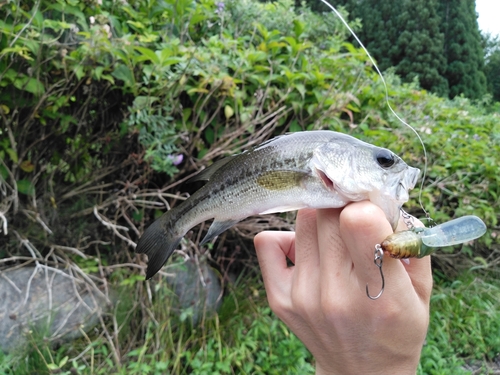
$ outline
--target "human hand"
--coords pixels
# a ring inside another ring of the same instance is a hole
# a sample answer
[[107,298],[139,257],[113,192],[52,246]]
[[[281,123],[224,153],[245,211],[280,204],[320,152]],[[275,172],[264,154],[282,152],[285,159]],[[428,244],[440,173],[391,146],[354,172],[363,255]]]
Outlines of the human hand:
[[[385,278],[385,291],[378,300],[371,300],[366,296],[365,287],[368,282],[372,294],[377,294],[382,283],[378,268],[374,264],[374,245],[379,243],[392,232],[391,226],[380,208],[367,201],[350,204],[343,209],[300,210],[297,217],[296,232],[261,232],[254,239],[270,306],[275,313],[299,337],[316,359],[316,374],[396,374],[400,375],[415,374],[429,321],[429,304],[432,285],[430,258],[412,259],[409,265],[385,255],[383,261],[383,270]],[[405,224],[400,220],[398,230],[406,229]],[[291,267],[287,267],[286,257],[295,264]]]

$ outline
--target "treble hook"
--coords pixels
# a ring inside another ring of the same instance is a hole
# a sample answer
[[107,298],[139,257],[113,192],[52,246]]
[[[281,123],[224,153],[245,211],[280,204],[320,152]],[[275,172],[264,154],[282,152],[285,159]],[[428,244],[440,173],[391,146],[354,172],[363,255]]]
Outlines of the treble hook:
[[366,285],[366,294],[370,299],[375,300],[379,298],[383,293],[385,288],[385,281],[383,271],[382,269],[383,259],[384,254],[380,244],[375,245],[374,259],[374,263],[379,269],[382,281],[382,286],[380,291],[376,296],[372,297],[369,292],[368,283]]

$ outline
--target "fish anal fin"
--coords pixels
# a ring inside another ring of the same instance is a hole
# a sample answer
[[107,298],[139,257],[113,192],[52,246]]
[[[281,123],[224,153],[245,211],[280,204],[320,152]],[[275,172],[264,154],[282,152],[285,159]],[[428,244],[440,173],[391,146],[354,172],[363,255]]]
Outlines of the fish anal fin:
[[259,215],[263,215],[267,214],[278,213],[294,211],[302,209],[307,207],[306,205],[302,204],[295,204],[297,205],[280,206],[271,208],[271,209],[264,211],[259,213]]
[[217,171],[229,162],[235,157],[238,155],[233,155],[235,156],[230,156],[219,160],[215,162],[211,165],[194,176],[186,181],[186,183],[191,183],[199,181],[209,181],[215,172]]
[[262,173],[257,179],[257,183],[262,187],[268,190],[288,190],[292,188],[297,187],[301,185],[304,178],[309,176],[309,173],[303,171],[285,170],[275,170]]
[[207,233],[203,239],[200,243],[200,246],[202,246],[208,242],[236,224],[241,220],[235,220],[219,221],[215,220],[211,225]]

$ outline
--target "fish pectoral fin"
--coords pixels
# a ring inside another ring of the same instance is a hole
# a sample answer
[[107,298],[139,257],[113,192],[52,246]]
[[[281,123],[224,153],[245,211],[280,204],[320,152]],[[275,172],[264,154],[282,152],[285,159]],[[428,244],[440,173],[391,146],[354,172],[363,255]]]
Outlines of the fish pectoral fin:
[[203,245],[216,237],[239,222],[241,220],[237,220],[219,221],[215,220],[210,227],[207,233],[203,239],[200,243],[200,246],[204,246]]
[[186,183],[191,183],[199,181],[209,181],[215,172],[221,168],[233,159],[236,155],[233,156],[230,156],[217,161],[191,178],[186,181]]
[[303,179],[310,176],[310,173],[306,171],[296,170],[274,170],[262,173],[257,179],[257,183],[262,187],[268,190],[287,190],[299,186],[301,186]]

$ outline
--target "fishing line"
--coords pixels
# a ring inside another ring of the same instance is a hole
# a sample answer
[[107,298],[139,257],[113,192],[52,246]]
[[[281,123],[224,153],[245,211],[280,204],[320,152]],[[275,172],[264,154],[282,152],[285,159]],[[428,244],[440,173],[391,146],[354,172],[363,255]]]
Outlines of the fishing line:
[[390,103],[389,98],[388,87],[384,78],[380,70],[375,61],[367,49],[355,33],[335,7],[331,5],[328,1],[324,0],[319,0],[324,4],[329,7],[345,26],[364,51],[380,77],[382,81],[385,91],[385,95],[386,103],[389,109],[394,116],[402,123],[410,129],[416,135],[422,146],[424,155],[424,167],[422,179],[420,186],[419,199],[419,203],[427,218],[429,220],[432,222],[432,220],[429,214],[425,209],[422,203],[422,194],[423,188],[427,173],[428,158],[427,155],[426,148],[421,137],[415,128],[410,125],[403,120],[395,111],[392,107]]

